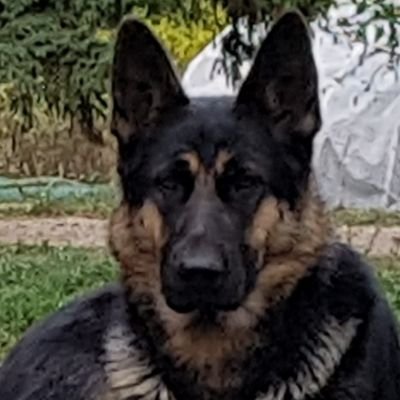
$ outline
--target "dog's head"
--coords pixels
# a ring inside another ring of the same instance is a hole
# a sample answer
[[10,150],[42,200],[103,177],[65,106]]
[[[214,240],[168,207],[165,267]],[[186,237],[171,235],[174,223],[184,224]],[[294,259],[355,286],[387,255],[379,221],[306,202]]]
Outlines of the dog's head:
[[[113,68],[113,103],[112,130],[119,143],[119,170],[123,192],[123,202],[112,219],[111,244],[132,290],[142,295],[159,296],[168,308],[178,313],[193,312],[211,314],[239,309],[261,285],[261,279],[271,282],[280,278],[266,260],[290,252],[309,228],[300,225],[301,211],[306,209],[313,139],[320,126],[317,74],[308,29],[301,16],[295,12],[288,12],[275,23],[260,49],[252,67],[236,98],[210,98],[188,99],[162,47],[145,25],[133,19],[126,20],[119,30]],[[263,270],[269,270],[264,277],[260,278]]]

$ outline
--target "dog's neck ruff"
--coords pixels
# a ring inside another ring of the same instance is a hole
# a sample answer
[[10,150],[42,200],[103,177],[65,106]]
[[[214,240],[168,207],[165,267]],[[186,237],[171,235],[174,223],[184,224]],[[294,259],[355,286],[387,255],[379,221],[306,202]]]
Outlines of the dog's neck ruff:
[[303,356],[302,360],[299,364],[295,376],[285,380],[278,380],[277,384],[270,388],[266,394],[260,394],[256,400],[282,400],[289,397],[294,400],[303,400],[319,393],[326,385],[329,379],[332,377],[342,358],[349,348],[356,333],[360,321],[356,319],[352,318],[341,324],[336,319],[332,318],[323,324],[317,337],[318,344],[305,343],[304,347],[300,350]]
[[[297,366],[295,375],[287,379],[277,379],[266,392],[258,394],[255,400],[283,400],[289,397],[294,400],[302,400],[317,394],[323,389],[338,367],[344,355],[349,348],[357,332],[360,321],[353,318],[341,323],[333,317],[323,323],[317,335],[313,335],[313,339],[305,340],[303,346],[300,350],[302,357]],[[130,399],[151,400],[175,400],[174,396],[165,385],[160,373],[150,360],[135,344],[136,339],[127,327],[117,326],[111,329],[105,338],[105,352],[104,359],[106,372],[110,390],[104,400],[126,400]],[[260,376],[268,376],[268,371],[259,371]]]

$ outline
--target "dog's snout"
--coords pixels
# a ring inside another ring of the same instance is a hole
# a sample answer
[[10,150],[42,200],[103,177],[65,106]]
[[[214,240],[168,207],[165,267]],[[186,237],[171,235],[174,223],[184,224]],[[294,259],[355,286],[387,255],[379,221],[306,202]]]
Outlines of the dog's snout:
[[245,293],[244,270],[241,266],[242,260],[238,244],[240,237],[236,230],[236,226],[226,211],[222,210],[220,202],[212,198],[198,195],[196,203],[194,199],[176,224],[163,253],[163,261],[161,267],[163,283],[162,289],[167,303],[171,308],[178,312],[189,312],[195,310],[200,310],[206,313],[222,310],[231,310],[237,308]]
[[[225,246],[213,240],[209,240],[205,238],[191,237],[175,243],[166,256],[162,269],[163,278],[163,291],[168,305],[177,312],[189,312],[196,309],[210,311],[236,309],[240,303],[244,294],[244,280],[237,263],[238,259],[232,256],[228,258],[228,252]],[[239,257],[239,253],[234,253]]]

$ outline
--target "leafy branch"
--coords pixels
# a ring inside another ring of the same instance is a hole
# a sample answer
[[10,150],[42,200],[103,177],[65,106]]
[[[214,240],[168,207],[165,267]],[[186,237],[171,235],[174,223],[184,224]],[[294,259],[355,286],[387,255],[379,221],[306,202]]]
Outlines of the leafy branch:
[[[217,32],[229,22],[234,28],[224,41],[221,62],[225,72],[230,73],[234,80],[238,78],[239,67],[243,60],[253,56],[258,44],[252,40],[251,32],[256,24],[263,23],[267,29],[272,20],[286,8],[299,8],[310,21],[318,18],[321,28],[335,36],[344,34],[353,40],[364,42],[365,50],[360,57],[361,64],[371,44],[376,43],[374,52],[386,52],[390,57],[390,65],[394,68],[400,62],[399,41],[399,30],[400,16],[399,9],[386,0],[348,0],[347,4],[354,8],[348,17],[340,19],[334,26],[328,12],[336,7],[334,0],[28,0],[0,1],[0,85],[7,85],[10,110],[23,117],[23,129],[28,129],[35,124],[35,109],[39,108],[49,114],[71,120],[71,126],[78,124],[86,135],[95,140],[101,139],[101,133],[96,127],[96,121],[105,119],[107,111],[109,74],[115,31],[123,15],[139,10],[140,14],[151,21],[154,26],[168,19],[173,25],[178,20],[181,25],[195,22]],[[237,25],[244,17],[248,21],[249,35],[242,37]],[[372,23],[376,27],[371,35]]]

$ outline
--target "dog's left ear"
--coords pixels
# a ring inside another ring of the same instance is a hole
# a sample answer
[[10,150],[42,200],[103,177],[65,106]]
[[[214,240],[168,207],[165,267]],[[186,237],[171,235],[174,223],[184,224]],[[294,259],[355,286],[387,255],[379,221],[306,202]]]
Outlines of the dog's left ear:
[[267,37],[262,44],[256,57],[252,68],[242,86],[237,97],[237,106],[243,106],[251,111],[255,111],[263,117],[267,118],[272,127],[272,132],[280,139],[285,140],[290,138],[301,139],[311,139],[320,128],[321,122],[318,95],[318,81],[316,65],[314,60],[310,35],[307,25],[301,14],[295,11],[290,11],[285,14],[275,23]]
[[122,23],[117,36],[113,65],[112,78],[113,111],[112,115],[111,130],[121,143],[126,143],[133,136],[155,127],[163,114],[188,103],[188,99],[185,95],[177,76],[167,54],[160,43],[145,24],[133,18],[128,18]]

